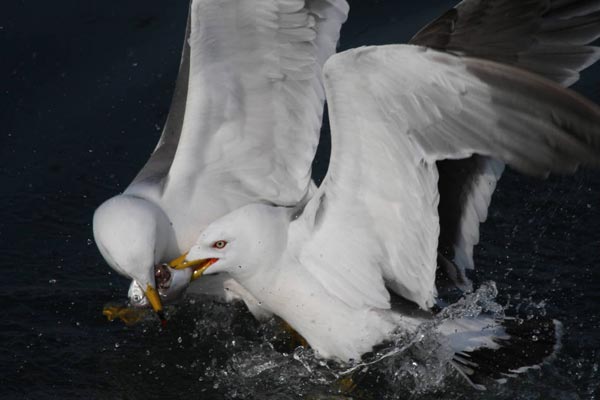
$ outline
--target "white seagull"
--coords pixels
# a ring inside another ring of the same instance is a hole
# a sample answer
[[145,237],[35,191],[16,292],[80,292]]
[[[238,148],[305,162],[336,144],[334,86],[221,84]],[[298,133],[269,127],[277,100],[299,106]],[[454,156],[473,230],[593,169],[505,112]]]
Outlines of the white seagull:
[[[93,224],[95,241],[102,255],[112,268],[133,280],[129,295],[134,303],[144,305],[148,301],[162,317],[162,301],[176,296],[191,281],[191,271],[176,272],[157,266],[174,258],[192,246],[201,230],[216,219],[246,204],[260,202],[283,206],[294,206],[305,199],[314,186],[311,180],[311,163],[317,147],[324,104],[321,68],[326,59],[335,52],[341,25],[347,18],[348,6],[344,0],[193,0],[191,5],[180,69],[170,112],[160,140],[150,159],[125,191],[102,204],[95,212]],[[236,292],[243,291],[230,279],[225,282]]]
[[[404,315],[391,307],[390,291],[429,311],[436,301],[436,270],[441,264],[458,285],[469,286],[464,269],[473,268],[472,249],[478,241],[478,224],[485,220],[492,193],[505,163],[521,172],[543,178],[550,173],[572,173],[581,165],[600,165],[600,107],[564,87],[578,80],[578,71],[600,59],[598,48],[584,46],[600,36],[599,1],[552,1],[466,0],[418,33],[409,44],[354,49],[328,58],[323,73],[331,124],[332,148],[329,170],[321,186],[307,202],[274,203],[268,200],[271,190],[288,188],[284,180],[253,190],[266,193],[263,200],[241,207],[209,224],[188,253],[172,264],[175,269],[192,269],[196,276],[226,273],[244,288],[253,300],[249,307],[256,315],[275,314],[292,326],[323,357],[341,361],[358,360],[398,329],[414,330],[424,318]],[[464,338],[451,341],[462,354],[462,371],[468,375],[478,364],[463,353],[478,347]],[[483,325],[457,321],[444,331],[450,336],[460,329],[483,333]],[[314,154],[312,146],[286,149],[304,160]],[[256,171],[249,170],[235,185],[243,185]],[[492,334],[509,337],[511,332],[496,327]],[[187,200],[185,184],[174,196]],[[498,349],[499,344],[490,339],[485,345]],[[235,82],[219,81],[221,85],[235,86]],[[266,154],[281,150],[270,146]],[[227,168],[238,168],[235,160]],[[243,111],[234,107],[233,115]]]

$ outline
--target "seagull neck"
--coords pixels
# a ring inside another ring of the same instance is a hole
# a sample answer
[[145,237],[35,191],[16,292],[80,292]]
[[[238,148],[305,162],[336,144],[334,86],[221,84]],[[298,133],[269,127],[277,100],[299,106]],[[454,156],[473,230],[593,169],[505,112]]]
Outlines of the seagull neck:
[[290,209],[285,207],[269,206],[260,204],[247,207],[251,214],[256,214],[256,219],[249,225],[249,229],[246,233],[246,238],[241,245],[244,256],[240,258],[239,268],[234,268],[232,275],[249,290],[258,290],[264,286],[272,284],[277,277],[280,271],[281,260],[287,250],[290,219]]
[[235,278],[251,292],[256,292],[258,293],[269,287],[276,285],[282,272],[281,268],[282,264],[282,257],[285,251],[285,248],[279,248],[261,258],[260,259],[259,263],[235,274]]
[[265,260],[263,259],[261,264],[252,267],[252,272],[246,271],[238,272],[232,275],[241,285],[258,298],[265,288],[271,287],[277,282],[277,278],[279,274],[277,261]]

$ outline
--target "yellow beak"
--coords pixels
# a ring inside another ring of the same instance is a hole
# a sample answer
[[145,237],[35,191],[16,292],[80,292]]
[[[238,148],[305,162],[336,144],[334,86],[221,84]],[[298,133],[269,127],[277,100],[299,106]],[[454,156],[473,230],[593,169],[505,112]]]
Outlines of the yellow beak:
[[[193,268],[193,273],[191,279],[193,281],[201,277],[207,268],[219,260],[215,258],[190,261],[185,260],[188,253],[184,253],[184,254],[168,263],[169,267],[179,270],[187,268]],[[152,285],[148,284],[146,289],[145,294],[153,309],[160,319],[163,327],[166,327],[166,319],[164,314],[162,302],[159,293]]]
[[153,309],[161,320],[161,324],[164,328],[166,325],[166,319],[163,310],[163,308],[159,293],[154,287],[148,284],[145,293]]
[[169,262],[169,266],[174,269],[179,270],[189,268],[193,268],[193,272],[191,280],[193,281],[201,277],[206,270],[218,260],[217,258],[202,259],[190,261],[186,260],[187,253],[184,253],[183,255]]

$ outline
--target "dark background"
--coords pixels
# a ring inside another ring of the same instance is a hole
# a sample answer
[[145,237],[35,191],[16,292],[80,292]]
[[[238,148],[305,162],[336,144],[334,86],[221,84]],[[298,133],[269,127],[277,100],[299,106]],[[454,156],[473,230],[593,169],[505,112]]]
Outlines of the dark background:
[[[112,273],[93,245],[91,223],[93,211],[104,200],[123,190],[142,166],[157,142],[168,109],[178,67],[188,5],[187,1],[143,0],[3,0],[0,6],[0,232],[0,304],[2,312],[0,327],[0,398],[111,398],[198,397],[211,398],[234,397],[205,371],[220,369],[220,358],[211,353],[222,349],[222,358],[230,357],[221,339],[228,335],[252,336],[229,327],[237,324],[251,331],[259,328],[240,307],[184,304],[175,313],[181,314],[172,331],[163,334],[153,323],[128,328],[118,323],[109,324],[100,313],[104,303],[125,297],[128,281]],[[459,380],[449,382],[438,397],[459,398],[591,398],[598,395],[600,329],[600,179],[596,171],[581,171],[573,177],[554,177],[545,182],[522,177],[508,171],[499,186],[476,255],[479,281],[496,280],[500,291],[499,302],[523,309],[531,308],[564,322],[565,336],[563,349],[553,364],[485,394],[475,393]],[[422,1],[411,4],[389,0],[351,1],[351,17],[342,30],[341,49],[362,45],[406,42],[420,27],[453,5],[453,1]],[[589,69],[575,89],[598,102],[600,97],[600,69]],[[329,140],[325,130],[314,174],[321,177],[325,171]],[[395,397],[391,389],[373,387],[374,398]],[[201,312],[221,322],[210,328],[197,316]],[[198,330],[215,334],[219,343],[198,337]],[[290,387],[272,398],[298,392]]]

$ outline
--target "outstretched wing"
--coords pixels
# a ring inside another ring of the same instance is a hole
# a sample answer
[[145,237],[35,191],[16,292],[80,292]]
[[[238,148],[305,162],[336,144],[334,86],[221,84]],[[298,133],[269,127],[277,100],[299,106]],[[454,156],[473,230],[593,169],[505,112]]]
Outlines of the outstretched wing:
[[529,70],[553,80],[568,87],[579,79],[579,72],[598,60],[600,54],[597,48],[585,46],[600,37],[600,0],[529,0],[525,1],[503,0],[465,0],[425,27],[412,38],[410,43],[429,47],[457,54],[487,59]]
[[180,136],[186,109],[186,103],[189,79],[190,61],[190,48],[188,43],[191,27],[190,15],[189,14],[186,28],[179,71],[169,112],[160,138],[155,149],[147,162],[134,179],[130,185],[133,186],[141,182],[161,182],[166,176],[171,166],[176,151]]
[[[455,54],[488,59],[528,70],[553,80],[567,87],[579,80],[579,72],[600,59],[600,49],[586,45],[600,37],[600,0],[533,0],[525,1],[503,0],[465,0],[425,27],[412,38],[410,43],[446,51]],[[439,248],[440,256],[455,263],[459,270],[454,273],[460,286],[468,287],[469,283],[464,276],[464,270],[473,268],[473,246],[479,242],[479,223],[485,221],[493,192],[504,168],[504,164],[489,157],[475,155],[469,159],[438,162],[440,201],[439,208],[441,229]],[[454,269],[452,264],[444,262],[447,267]]]
[[325,82],[332,128],[332,153],[329,172],[320,188],[307,205],[297,223],[307,239],[298,254],[301,264],[334,294],[349,304],[384,308],[388,306],[386,286],[424,308],[432,305],[435,295],[435,274],[439,229],[437,160],[467,158],[475,154],[489,156],[511,165],[519,171],[538,176],[545,176],[550,172],[572,172],[581,164],[598,165],[600,160],[600,108],[574,93],[550,81],[519,69],[484,60],[460,57],[417,46],[385,46],[357,49],[333,56],[325,66]]
[[295,204],[303,198],[310,183],[311,164],[318,142],[324,99],[321,75],[322,64],[335,50],[341,25],[346,19],[348,8],[346,0],[192,0],[190,8],[190,28],[172,108],[163,136],[149,162],[128,190],[133,193],[146,190],[145,183],[152,182],[154,191],[159,184],[159,197],[174,193],[179,197],[194,198],[200,185],[204,188],[205,208],[211,202],[233,197],[237,206],[248,202],[261,201],[282,205]]

